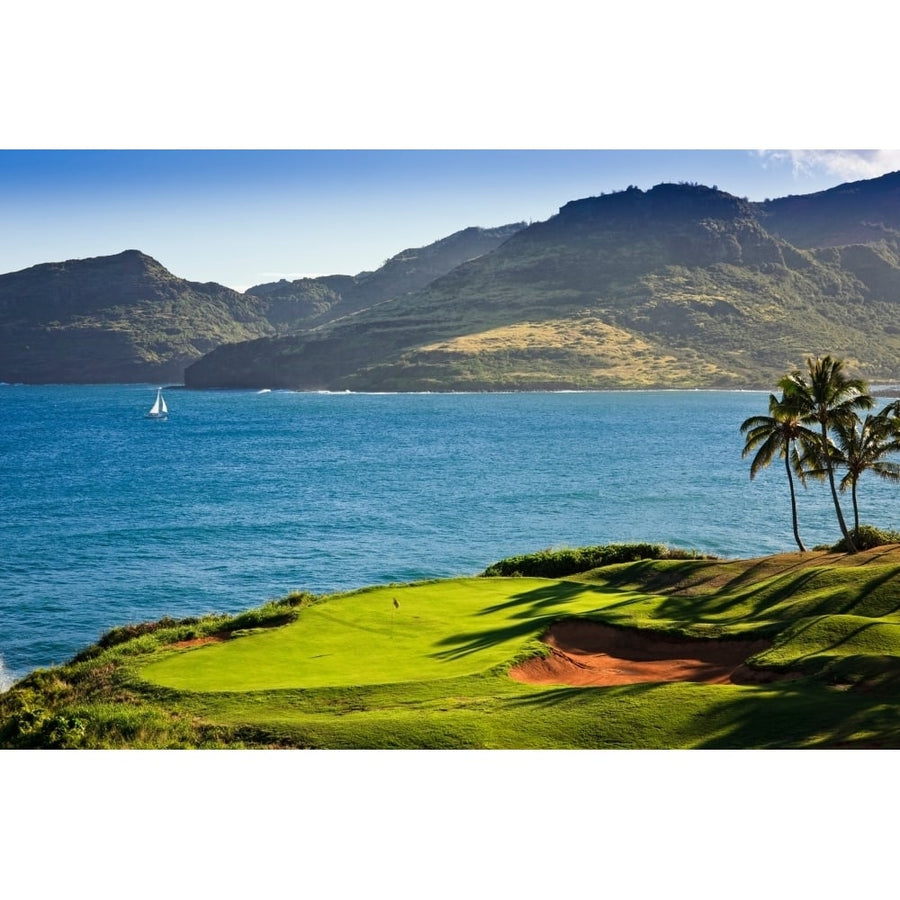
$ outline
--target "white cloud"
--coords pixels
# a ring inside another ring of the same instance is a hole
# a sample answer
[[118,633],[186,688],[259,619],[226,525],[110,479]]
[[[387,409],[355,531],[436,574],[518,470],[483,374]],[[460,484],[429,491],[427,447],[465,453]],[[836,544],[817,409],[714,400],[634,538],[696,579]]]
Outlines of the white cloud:
[[832,175],[848,181],[871,178],[890,172],[900,170],[900,150],[757,150],[764,163],[790,164],[796,177],[810,176],[822,174]]

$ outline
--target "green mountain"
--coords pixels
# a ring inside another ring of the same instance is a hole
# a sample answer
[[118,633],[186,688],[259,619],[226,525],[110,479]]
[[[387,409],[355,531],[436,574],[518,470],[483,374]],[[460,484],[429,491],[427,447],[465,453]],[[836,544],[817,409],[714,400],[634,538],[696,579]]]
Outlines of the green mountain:
[[467,261],[491,251],[524,227],[524,222],[493,228],[470,227],[424,247],[407,249],[389,259],[378,269],[372,272],[362,272],[355,276],[333,275],[264,284],[249,288],[246,293],[262,298],[265,302],[267,319],[280,330],[310,327],[347,315],[381,302],[423,288],[432,281]]
[[794,195],[753,205],[756,213],[767,230],[800,248],[818,248],[873,243],[894,238],[900,230],[900,172],[893,172],[877,178],[845,184],[825,191],[807,195]]
[[214,283],[194,283],[175,277],[155,260],[134,249],[112,256],[43,264],[0,277],[0,381],[32,383],[97,383],[157,381],[181,381],[184,367],[218,345],[274,333],[255,299]]
[[198,284],[178,278],[152,258],[134,249],[112,256],[39,265],[0,277],[0,381],[32,383],[181,382],[185,367],[219,345],[236,343],[261,336],[282,334],[333,319],[421,287],[465,261],[493,249],[525,225],[521,224],[489,229],[469,228],[422,248],[406,249],[375,271],[261,285],[241,293],[214,283]]
[[296,334],[220,347],[185,370],[185,383],[194,387],[276,387],[341,390],[460,390],[673,387],[766,387],[809,354],[832,353],[869,380],[900,379],[900,218],[900,173],[811,195],[756,204],[699,184],[660,184],[646,192],[636,188],[566,203],[556,216],[518,231],[496,249],[461,265],[419,290]]

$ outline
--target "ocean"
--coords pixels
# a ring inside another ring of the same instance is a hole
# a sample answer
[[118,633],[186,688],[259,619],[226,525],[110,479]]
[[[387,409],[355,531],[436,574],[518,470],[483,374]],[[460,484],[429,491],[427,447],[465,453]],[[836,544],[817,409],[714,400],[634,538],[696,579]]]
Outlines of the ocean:
[[[383,394],[165,390],[170,414],[164,422],[144,418],[156,395],[156,385],[52,386],[2,385],[0,394],[0,688],[38,667],[62,663],[114,626],[160,618],[240,611],[299,589],[325,594],[369,585],[476,574],[500,558],[550,547],[648,541],[732,558],[795,550],[785,472],[779,460],[751,482],[739,427],[747,416],[767,413],[767,393],[686,391],[438,394]],[[799,490],[801,533],[808,547],[840,537],[826,485]],[[868,474],[860,483],[861,519],[884,528],[900,528],[896,509],[900,489]]]

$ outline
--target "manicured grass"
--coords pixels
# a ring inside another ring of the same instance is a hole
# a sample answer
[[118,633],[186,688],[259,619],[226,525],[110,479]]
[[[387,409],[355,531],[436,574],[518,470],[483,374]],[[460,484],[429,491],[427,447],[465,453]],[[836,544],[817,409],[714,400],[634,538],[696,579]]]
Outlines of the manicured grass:
[[611,589],[633,590],[640,584],[648,592],[605,607],[604,619],[613,623],[702,636],[775,635],[787,625],[810,616],[858,615],[867,618],[895,617],[900,623],[900,555],[882,563],[878,550],[865,557],[859,553],[859,565],[837,564],[830,554],[786,554],[756,561],[654,560],[606,567],[583,577]]
[[[653,559],[607,566],[562,580],[534,578],[472,578],[376,588],[321,599],[299,593],[237,616],[148,623],[114,630],[67,665],[34,673],[0,697],[0,747],[163,747],[444,748],[775,748],[900,747],[900,545],[851,555],[827,553],[786,554],[753,560]],[[787,680],[755,684],[647,683],[609,687],[525,684],[508,677],[511,664],[546,649],[537,639],[554,621],[579,617],[656,632],[715,639],[764,636],[772,643],[749,662]],[[198,647],[184,642],[225,637]]]
[[759,655],[758,660],[765,665],[786,667],[791,666],[808,668],[810,662],[826,663],[832,660],[858,656],[892,656],[900,658],[900,621],[876,619],[853,615],[829,615],[804,619],[782,633],[774,646],[768,651]]
[[202,717],[230,727],[236,735],[252,734],[270,744],[316,748],[501,749],[711,749],[864,746],[875,741],[884,746],[900,746],[900,710],[878,693],[842,691],[818,683],[794,682],[763,686],[680,684],[643,684],[604,688],[538,687],[518,684],[505,677],[471,678],[439,683],[443,691],[435,693],[436,684],[346,691],[279,692],[193,695],[188,707]]
[[141,670],[141,677],[156,685],[184,691],[246,691],[364,685],[443,679],[478,673],[510,662],[556,618],[592,614],[622,596],[595,585],[526,578],[494,579],[472,578],[420,584],[370,589],[341,596],[307,608],[296,622],[281,628],[264,631],[220,644],[210,644],[154,662]]

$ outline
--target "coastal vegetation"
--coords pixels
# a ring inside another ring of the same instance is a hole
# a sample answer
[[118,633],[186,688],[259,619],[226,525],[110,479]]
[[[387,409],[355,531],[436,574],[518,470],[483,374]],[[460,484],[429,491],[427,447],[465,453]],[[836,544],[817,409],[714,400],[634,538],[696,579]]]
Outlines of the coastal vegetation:
[[[900,544],[850,554],[823,550],[743,560],[709,559],[687,553],[646,553],[646,547],[615,551],[633,560],[606,564],[558,578],[489,576],[381,586],[333,596],[294,594],[243,614],[144,623],[115,629],[64,666],[32,672],[0,697],[0,746],[11,748],[197,747],[398,748],[649,748],[900,747],[900,592]],[[653,652],[684,670],[678,677],[652,675],[608,683],[583,679],[604,648],[620,655],[611,661],[629,671],[654,664]],[[578,554],[565,548],[555,552],[564,570]],[[725,667],[704,660],[730,653],[739,656]],[[560,643],[576,627],[583,645]],[[544,565],[554,566],[554,550],[537,554]],[[522,558],[508,564],[520,572]]]
[[670,559],[701,558],[696,551],[688,551],[657,544],[614,544],[560,549],[549,548],[545,550],[506,558],[491,565],[482,573],[486,577],[509,576],[525,576],[551,578],[561,578],[609,565],[645,559]]
[[[872,408],[875,402],[865,381],[846,375],[843,361],[827,356],[806,359],[807,373],[795,370],[780,379],[781,396],[769,395],[769,416],[751,416],[739,426],[746,437],[743,456],[753,455],[750,471],[751,479],[777,456],[784,461],[789,488],[794,538],[801,552],[807,550],[800,537],[794,476],[802,486],[811,478],[827,478],[844,548],[851,553],[858,549],[860,526],[858,500],[858,484],[862,474],[868,470],[887,480],[900,482],[900,464],[888,457],[900,453],[900,400],[891,401],[877,413],[860,418],[860,411]],[[853,509],[853,529],[848,529],[839,498],[836,476],[841,470],[840,491],[850,489]]]

